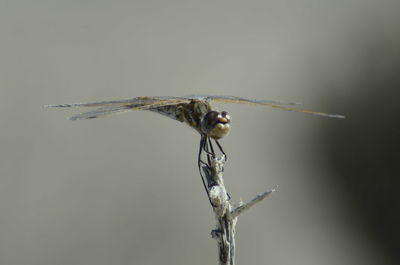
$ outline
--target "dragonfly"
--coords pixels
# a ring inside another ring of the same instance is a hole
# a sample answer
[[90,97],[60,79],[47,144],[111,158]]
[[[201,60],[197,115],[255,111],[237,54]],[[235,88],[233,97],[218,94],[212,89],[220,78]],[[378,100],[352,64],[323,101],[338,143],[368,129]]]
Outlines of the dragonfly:
[[[296,108],[299,103],[286,103],[277,101],[269,100],[249,99],[240,97],[232,96],[194,95],[180,97],[166,96],[151,97],[147,96],[137,97],[129,99],[109,101],[103,101],[87,103],[79,103],[55,105],[48,105],[44,107],[61,108],[72,108],[87,107],[95,109],[77,114],[69,118],[71,120],[79,120],[92,119],[117,114],[139,110],[145,110],[155,112],[186,124],[197,131],[200,135],[200,143],[198,155],[198,166],[204,187],[208,195],[208,187],[201,167],[210,167],[210,157],[216,157],[216,149],[213,144],[212,141],[217,145],[219,152],[223,155],[226,161],[227,156],[218,140],[229,134],[231,127],[231,118],[227,111],[218,111],[212,107],[212,103],[226,103],[247,104],[271,107],[271,108],[320,116],[332,118],[344,118],[344,116],[339,114],[332,114]],[[203,161],[204,153],[208,161]]]

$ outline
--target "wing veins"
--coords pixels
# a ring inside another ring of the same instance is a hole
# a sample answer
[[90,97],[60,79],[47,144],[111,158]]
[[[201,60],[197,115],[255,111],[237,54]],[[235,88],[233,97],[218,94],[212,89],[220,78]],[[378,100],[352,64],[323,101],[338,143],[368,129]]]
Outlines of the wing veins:
[[345,118],[345,116],[338,114],[333,114],[327,113],[308,110],[303,109],[299,109],[291,107],[287,107],[288,104],[282,103],[276,104],[276,103],[272,101],[262,100],[252,100],[243,98],[233,97],[211,97],[210,99],[213,101],[218,102],[225,103],[246,104],[259,105],[264,106],[268,106],[277,109],[288,111],[303,113],[332,118]]
[[[118,105],[110,105],[92,110],[93,111],[84,112],[73,116],[68,119],[75,120],[92,119],[107,116],[114,114],[118,114],[130,111],[141,110],[146,110],[155,109],[159,107],[188,103],[189,101],[188,99],[170,100],[158,100],[157,103],[138,103]],[[61,106],[70,105],[74,104],[65,104],[63,105],[56,105],[56,107]],[[116,102],[114,100],[113,104]],[[86,104],[88,103],[83,103]]]

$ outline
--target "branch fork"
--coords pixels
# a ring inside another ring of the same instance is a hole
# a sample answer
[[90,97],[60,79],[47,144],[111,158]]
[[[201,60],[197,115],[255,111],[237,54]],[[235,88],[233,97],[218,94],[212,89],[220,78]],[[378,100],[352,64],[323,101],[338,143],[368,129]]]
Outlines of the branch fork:
[[220,157],[210,157],[210,163],[202,166],[203,171],[205,174],[208,186],[208,192],[211,205],[212,205],[216,220],[216,229],[212,230],[211,235],[217,241],[219,252],[219,265],[235,265],[235,228],[238,216],[245,211],[249,209],[275,191],[274,189],[256,195],[253,199],[246,203],[241,202],[235,205],[230,203],[230,197],[225,187],[222,175],[226,159],[224,155]]

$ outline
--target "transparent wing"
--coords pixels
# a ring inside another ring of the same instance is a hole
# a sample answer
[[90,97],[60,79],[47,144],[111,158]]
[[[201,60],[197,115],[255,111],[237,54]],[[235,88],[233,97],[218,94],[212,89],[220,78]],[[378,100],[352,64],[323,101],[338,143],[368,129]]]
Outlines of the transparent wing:
[[121,100],[108,101],[104,101],[84,103],[61,104],[59,105],[45,105],[44,107],[68,108],[71,107],[95,107],[106,106],[127,105],[132,105],[130,104],[139,105],[143,105],[160,104],[170,102],[178,101],[182,101],[183,100],[188,101],[188,99],[181,97],[136,97],[136,98]]
[[[251,104],[256,105],[267,106],[278,109],[315,115],[336,118],[344,118],[344,115],[325,113],[289,107],[295,105],[299,105],[299,103],[286,103],[277,101],[267,100],[249,99],[232,96],[193,95],[180,97],[139,97],[131,99],[111,101],[105,101],[86,103],[79,103],[55,105],[48,105],[44,107],[70,108],[71,107],[102,107],[91,111],[82,113],[69,118],[73,120],[97,118],[113,114],[136,110],[144,110],[157,109],[158,107],[169,106],[185,103],[188,103],[192,100],[202,100],[221,103]],[[170,112],[169,114],[166,116],[170,116]]]
[[82,113],[73,116],[68,118],[70,120],[76,120],[91,119],[108,116],[108,115],[124,113],[125,112],[133,110],[127,106],[123,105],[121,106],[108,106],[95,109],[95,110]]
[[307,110],[294,108],[292,107],[287,107],[287,105],[298,105],[298,103],[285,103],[267,100],[248,99],[244,98],[237,97],[231,96],[205,96],[213,102],[222,103],[250,104],[264,106],[268,106],[270,107],[287,111],[290,111],[304,113],[321,116],[335,118],[345,118],[345,116],[338,114],[332,114],[326,113]]
[[133,99],[110,101],[106,101],[86,103],[60,104],[62,105],[48,105],[44,107],[64,108],[77,107],[101,107],[94,110],[78,114],[69,118],[69,119],[73,120],[90,119],[107,116],[109,115],[127,112],[128,111],[141,110],[145,110],[154,109],[159,107],[175,105],[185,103],[189,103],[191,99],[176,97],[138,97]]
[[301,103],[291,102],[285,102],[269,100],[263,100],[249,99],[233,96],[221,95],[217,96],[211,95],[188,95],[190,96],[181,97],[184,98],[200,100],[210,100],[214,102],[225,103],[229,103],[250,104],[256,104],[256,102],[272,104],[276,105],[289,106],[294,106],[301,105]]

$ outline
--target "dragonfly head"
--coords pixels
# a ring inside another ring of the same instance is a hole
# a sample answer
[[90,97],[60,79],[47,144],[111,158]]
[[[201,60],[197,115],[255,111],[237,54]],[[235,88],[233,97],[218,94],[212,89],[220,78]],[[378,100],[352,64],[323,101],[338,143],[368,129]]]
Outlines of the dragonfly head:
[[225,111],[220,112],[216,111],[209,111],[203,118],[201,122],[201,127],[202,131],[212,138],[217,140],[220,139],[228,134],[230,130],[230,125],[231,119],[228,113]]

